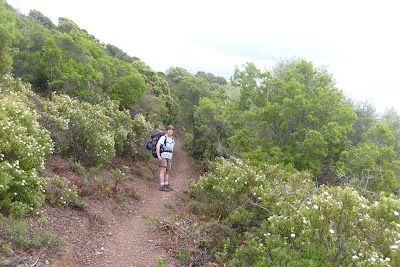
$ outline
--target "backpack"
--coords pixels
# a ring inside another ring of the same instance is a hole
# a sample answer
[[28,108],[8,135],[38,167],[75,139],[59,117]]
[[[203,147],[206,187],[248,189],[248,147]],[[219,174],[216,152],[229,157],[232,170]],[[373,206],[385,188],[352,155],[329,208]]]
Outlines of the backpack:
[[[152,154],[154,158],[158,158],[156,149],[157,143],[160,137],[164,135],[164,132],[160,130],[155,130],[151,135],[151,140],[149,140],[146,146],[147,150],[151,150]],[[163,151],[163,146],[161,146],[160,149],[160,155]],[[165,146],[165,141],[164,144]],[[165,140],[166,142],[166,139]]]

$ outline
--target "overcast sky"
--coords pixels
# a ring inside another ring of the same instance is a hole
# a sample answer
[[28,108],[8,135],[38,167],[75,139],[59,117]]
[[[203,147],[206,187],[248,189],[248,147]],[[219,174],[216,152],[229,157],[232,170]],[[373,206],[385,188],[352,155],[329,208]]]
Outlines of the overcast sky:
[[182,67],[194,74],[198,71],[208,72],[230,79],[236,66],[240,67],[247,62],[253,62],[262,70],[270,70],[279,59],[301,58],[313,62],[315,67],[327,66],[337,82],[337,87],[350,97],[358,101],[371,101],[379,112],[383,113],[386,108],[395,107],[400,114],[400,67],[399,9],[400,3],[396,0],[364,1],[354,0],[276,0],[272,1],[268,0],[209,0],[197,1],[185,0],[153,1],[119,0],[108,1],[89,0],[6,0],[10,5],[27,15],[32,8],[38,10],[57,24],[59,17],[67,17],[104,43],[115,45],[132,56],[138,57],[153,69],[164,72],[171,67]]

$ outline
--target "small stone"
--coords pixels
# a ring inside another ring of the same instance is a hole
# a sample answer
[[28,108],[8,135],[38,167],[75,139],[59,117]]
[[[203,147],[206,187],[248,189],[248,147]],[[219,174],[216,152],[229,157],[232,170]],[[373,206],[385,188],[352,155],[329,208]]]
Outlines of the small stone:
[[108,235],[111,236],[113,235],[112,232],[109,232]]

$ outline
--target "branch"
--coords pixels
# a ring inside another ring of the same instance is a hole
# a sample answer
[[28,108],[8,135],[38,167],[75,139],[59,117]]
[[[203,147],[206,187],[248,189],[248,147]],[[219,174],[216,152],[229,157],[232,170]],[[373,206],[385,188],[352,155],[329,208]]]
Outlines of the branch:
[[258,207],[269,212],[271,214],[273,213],[268,209],[249,199],[249,203],[254,206]]

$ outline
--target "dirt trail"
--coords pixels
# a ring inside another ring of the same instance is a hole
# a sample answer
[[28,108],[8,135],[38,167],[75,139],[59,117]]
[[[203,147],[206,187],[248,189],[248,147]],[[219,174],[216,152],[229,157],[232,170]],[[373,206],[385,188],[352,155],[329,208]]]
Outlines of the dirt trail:
[[163,248],[159,246],[159,237],[156,236],[144,215],[157,218],[158,221],[162,221],[167,218],[167,210],[164,204],[171,204],[174,208],[179,202],[179,198],[182,193],[188,189],[188,181],[190,177],[191,170],[187,163],[187,154],[182,149],[182,145],[179,139],[175,137],[176,141],[174,152],[173,164],[170,176],[170,184],[175,190],[171,192],[165,192],[159,191],[159,185],[153,181],[151,182],[137,184],[140,197],[141,205],[137,206],[132,215],[112,226],[105,238],[104,246],[97,253],[99,254],[96,261],[92,266],[133,266],[137,267],[146,266],[160,266],[154,263],[154,259],[161,256],[164,261],[169,266],[179,266],[178,262],[173,258]]

